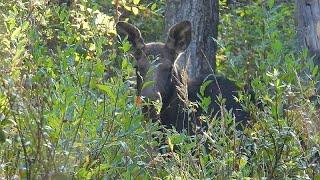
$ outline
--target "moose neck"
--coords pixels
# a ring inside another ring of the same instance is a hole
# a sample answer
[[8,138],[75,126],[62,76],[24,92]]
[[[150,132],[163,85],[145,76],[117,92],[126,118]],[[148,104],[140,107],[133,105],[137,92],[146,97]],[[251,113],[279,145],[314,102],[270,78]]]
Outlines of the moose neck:
[[170,88],[170,90],[166,97],[167,98],[164,98],[162,102],[163,102],[161,111],[160,116],[162,124],[166,126],[166,127],[170,127],[174,126],[178,132],[180,132],[184,129],[187,129],[188,132],[191,132],[189,128],[191,127],[190,125],[188,113],[186,110],[187,105],[185,99],[185,94],[189,92],[186,90],[187,86],[187,82],[183,80],[187,77],[183,77],[183,73],[179,72],[176,67],[173,67],[173,69],[171,75],[170,86],[168,83],[168,88]]
[[179,73],[177,67],[174,66],[171,71],[171,77],[166,86],[167,89],[165,94],[162,97],[163,102],[163,106],[165,107],[169,106],[172,102],[176,102],[176,100],[179,100],[179,94],[180,90],[179,89],[183,87],[181,86],[187,87],[187,86],[186,82],[183,82],[183,78],[180,72]]
[[165,90],[166,89],[165,93],[160,96],[162,96],[162,100],[163,106],[168,106],[170,104],[176,93],[176,84],[173,77],[174,75],[172,71],[171,73],[171,77],[166,84]]

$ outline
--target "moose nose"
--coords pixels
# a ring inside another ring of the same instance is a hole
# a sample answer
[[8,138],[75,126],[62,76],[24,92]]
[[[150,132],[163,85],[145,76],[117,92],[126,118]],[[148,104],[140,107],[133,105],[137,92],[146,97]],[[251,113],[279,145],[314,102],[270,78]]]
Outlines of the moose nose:
[[141,91],[141,95],[143,98],[145,102],[152,101],[154,101],[161,100],[161,96],[160,92],[157,91],[152,88],[146,88]]

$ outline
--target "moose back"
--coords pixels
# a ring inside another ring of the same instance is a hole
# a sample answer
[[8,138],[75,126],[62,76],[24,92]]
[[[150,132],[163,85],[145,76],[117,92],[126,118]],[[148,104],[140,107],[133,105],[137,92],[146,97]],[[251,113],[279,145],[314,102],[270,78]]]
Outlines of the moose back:
[[175,127],[177,131],[181,131],[185,128],[189,132],[194,132],[194,128],[202,126],[199,118],[204,110],[197,106],[194,111],[188,111],[189,102],[200,102],[198,95],[202,83],[210,77],[211,81],[205,90],[205,95],[211,97],[211,101],[209,108],[211,116],[221,116],[221,108],[217,102],[220,94],[225,100],[225,107],[228,111],[231,110],[236,121],[243,124],[248,118],[248,113],[244,111],[239,103],[234,99],[238,94],[238,88],[235,83],[223,77],[215,76],[208,74],[203,74],[203,76],[196,79],[190,79],[185,75],[184,71],[178,68],[176,62],[180,54],[184,52],[190,44],[192,31],[190,21],[183,21],[171,27],[168,33],[168,37],[165,43],[155,42],[149,43],[145,43],[138,28],[131,24],[124,22],[118,22],[116,27],[119,35],[123,37],[127,37],[132,46],[134,51],[133,55],[136,59],[137,95],[143,97],[145,102],[152,102],[157,101],[162,102],[160,113],[152,103],[144,103],[142,110],[145,117],[154,121],[159,121],[167,127]]

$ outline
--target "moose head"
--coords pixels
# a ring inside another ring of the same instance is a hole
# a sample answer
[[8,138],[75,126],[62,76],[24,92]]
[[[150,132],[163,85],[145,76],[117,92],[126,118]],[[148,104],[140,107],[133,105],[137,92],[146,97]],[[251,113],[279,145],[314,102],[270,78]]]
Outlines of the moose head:
[[[138,96],[142,96],[147,101],[162,101],[162,103],[168,102],[172,96],[174,89],[174,82],[173,71],[175,71],[175,63],[180,53],[184,52],[189,45],[191,40],[191,23],[188,21],[183,21],[171,27],[166,43],[155,42],[151,43],[145,43],[138,28],[131,24],[124,22],[118,22],[116,28],[118,33],[122,36],[127,36],[128,40],[132,45],[134,51],[133,55],[136,60],[136,64],[137,88]],[[143,113],[153,120],[157,120],[160,118],[160,114],[156,112],[153,106],[149,104],[148,106],[143,106]]]

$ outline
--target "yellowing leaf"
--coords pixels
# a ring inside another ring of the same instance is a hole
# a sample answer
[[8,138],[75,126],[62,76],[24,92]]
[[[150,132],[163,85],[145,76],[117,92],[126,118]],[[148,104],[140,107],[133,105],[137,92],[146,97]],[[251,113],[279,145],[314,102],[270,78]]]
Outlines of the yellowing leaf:
[[242,12],[241,10],[240,15],[242,18],[245,14],[245,12],[243,11]]
[[138,5],[140,1],[141,0],[133,0],[133,3],[136,5]]
[[123,6],[126,10],[131,11],[131,8],[128,6],[124,4]]
[[137,96],[135,100],[135,105],[137,106],[141,106],[142,102],[142,100],[141,96]]
[[80,57],[78,53],[75,53],[74,58],[77,63],[80,59]]
[[94,51],[96,48],[94,43],[90,43],[89,48],[90,51]]
[[132,7],[132,11],[134,15],[137,15],[139,13],[139,9],[136,7]]
[[171,151],[172,152],[173,152],[173,148],[174,146],[172,142],[171,143],[171,138],[169,136],[168,141],[168,145]]
[[248,162],[246,157],[243,156],[240,160],[240,161],[239,165],[240,169],[244,167],[247,163]]
[[20,26],[19,28],[16,28],[11,35],[11,40],[15,40],[20,34],[21,30]]

